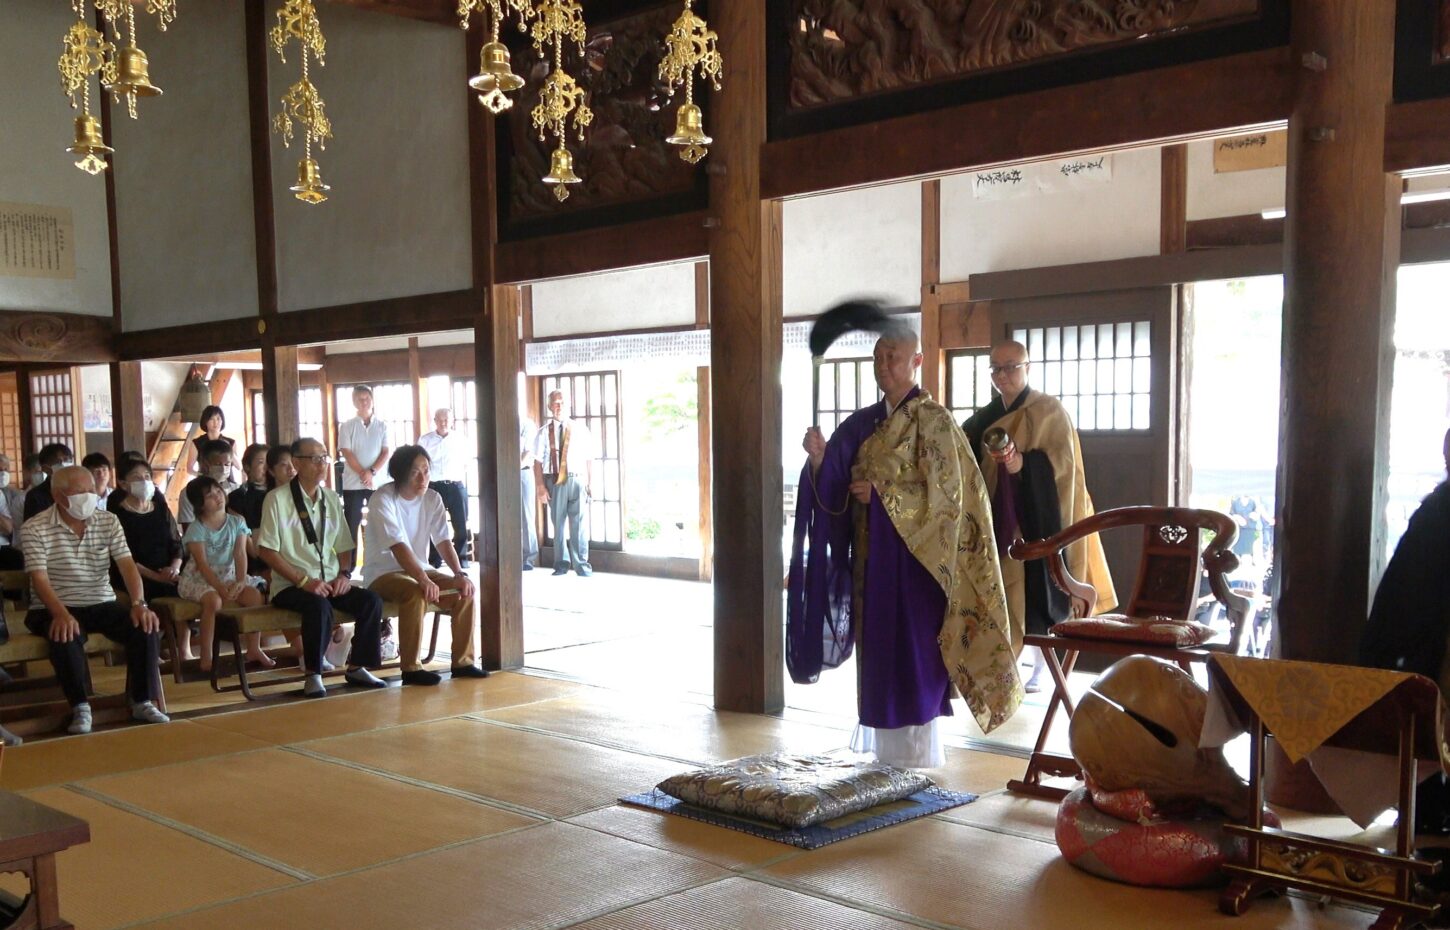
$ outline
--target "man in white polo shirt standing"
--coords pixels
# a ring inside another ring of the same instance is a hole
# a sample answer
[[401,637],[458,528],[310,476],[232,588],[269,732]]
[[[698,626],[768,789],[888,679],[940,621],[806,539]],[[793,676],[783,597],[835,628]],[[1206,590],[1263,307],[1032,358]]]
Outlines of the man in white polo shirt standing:
[[[50,641],[49,658],[73,715],[67,731],[74,734],[91,732],[93,714],[87,699],[87,661],[84,648],[88,633],[99,633],[125,647],[129,696],[134,720],[150,723],[170,722],[155,702],[160,699],[158,668],[159,620],[146,603],[141,580],[117,516],[98,507],[94,478],[87,469],[73,465],[57,468],[49,479],[55,503],[24,522],[21,533],[32,594],[31,605],[25,619],[27,630]],[[108,571],[114,559],[132,603],[129,609],[118,604]]]
[[[431,481],[429,488],[437,492],[442,499],[453,529],[453,545],[461,566],[468,567],[470,553],[465,469],[470,458],[465,437],[453,430],[451,410],[441,407],[434,415],[435,430],[422,435],[417,442],[427,453],[431,463]],[[429,546],[428,562],[435,570],[441,566],[442,561],[436,548]]]
[[352,402],[357,415],[339,426],[337,439],[339,455],[344,461],[342,492],[345,519],[356,549],[363,509],[374,489],[383,482],[376,480],[386,465],[389,453],[386,423],[373,415],[374,400],[372,388],[364,383],[353,387]]

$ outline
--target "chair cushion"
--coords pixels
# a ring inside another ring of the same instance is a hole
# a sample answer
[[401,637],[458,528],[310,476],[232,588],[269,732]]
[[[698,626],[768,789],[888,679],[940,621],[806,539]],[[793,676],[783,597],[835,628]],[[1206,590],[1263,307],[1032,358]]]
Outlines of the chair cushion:
[[301,614],[291,611],[269,606],[246,608],[224,608],[218,612],[218,618],[236,624],[240,634],[286,630],[297,630],[301,628]]
[[1105,640],[1178,648],[1187,648],[1201,645],[1213,638],[1214,632],[1211,627],[1192,621],[1181,621],[1164,616],[1130,617],[1120,614],[1104,614],[1096,617],[1066,620],[1053,625],[1050,630],[1051,635],[1075,638]]
[[[6,643],[0,646],[0,664],[46,660],[49,655],[49,645],[46,639],[23,630],[17,631],[12,623],[10,638]],[[110,641],[107,637],[99,634],[92,634],[87,637],[85,651],[87,655],[95,655],[114,650],[120,650],[124,647]]]
[[177,597],[159,597],[150,602],[153,609],[159,609],[164,608],[170,612],[171,619],[175,622],[188,622],[199,619],[201,615],[201,605],[196,602]]

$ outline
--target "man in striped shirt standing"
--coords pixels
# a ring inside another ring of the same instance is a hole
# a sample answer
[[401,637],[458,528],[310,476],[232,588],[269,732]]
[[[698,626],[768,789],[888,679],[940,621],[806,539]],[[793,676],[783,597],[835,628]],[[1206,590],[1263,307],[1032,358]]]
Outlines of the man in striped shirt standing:
[[[145,723],[169,723],[169,718],[157,707],[159,622],[144,598],[142,583],[116,516],[99,508],[93,475],[84,467],[68,466],[55,469],[50,481],[55,503],[25,522],[21,531],[33,600],[24,624],[31,632],[50,640],[50,659],[62,689],[73,710],[69,733],[90,733],[93,713],[87,699],[87,662],[84,645],[88,634],[99,633],[125,646],[132,717]],[[129,609],[119,605],[109,579],[110,561],[114,559],[132,603]]]

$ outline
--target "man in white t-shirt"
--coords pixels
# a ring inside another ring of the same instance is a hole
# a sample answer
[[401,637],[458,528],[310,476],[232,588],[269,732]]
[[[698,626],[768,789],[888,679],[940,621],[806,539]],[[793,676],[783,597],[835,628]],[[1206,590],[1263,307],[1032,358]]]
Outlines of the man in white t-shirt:
[[357,541],[362,512],[378,482],[377,477],[385,468],[389,454],[386,423],[373,416],[373,391],[367,384],[358,384],[353,387],[352,402],[357,415],[339,426],[337,440],[339,454],[344,463],[342,489],[345,518],[355,546]]
[[[565,575],[572,565],[580,576],[590,576],[593,572],[588,560],[588,536],[587,507],[592,495],[592,467],[595,454],[593,437],[585,424],[564,414],[564,394],[560,391],[552,391],[547,399],[551,418],[537,431],[533,451],[538,500],[549,504],[552,522],[554,550],[554,575]],[[568,546],[564,543],[566,525],[569,531]]]
[[[465,436],[452,429],[452,418],[450,409],[440,408],[434,414],[435,430],[422,435],[417,443],[428,453],[431,464],[431,490],[438,492],[447,510],[453,529],[453,543],[461,565],[467,568],[470,552],[467,507],[466,468],[471,457]],[[436,548],[429,548],[429,564],[436,569],[442,564]]]
[[[428,487],[431,475],[429,455],[421,446],[405,445],[395,451],[387,468],[392,481],[378,490],[370,499],[365,541],[369,555],[364,565],[364,584],[382,599],[399,604],[400,654],[403,684],[437,685],[442,676],[421,667],[420,658],[422,621],[428,605],[437,604],[450,614],[452,622],[452,677],[457,678],[484,678],[489,674],[475,664],[476,625],[474,584],[463,571],[451,541],[446,511],[440,494]],[[430,544],[437,548],[453,575],[428,570],[425,563]]]

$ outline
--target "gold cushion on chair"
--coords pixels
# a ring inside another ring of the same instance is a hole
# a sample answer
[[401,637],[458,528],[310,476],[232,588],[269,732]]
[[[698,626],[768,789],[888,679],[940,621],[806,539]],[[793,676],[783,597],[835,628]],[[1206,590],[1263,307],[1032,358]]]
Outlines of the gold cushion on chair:
[[1176,648],[1187,648],[1201,645],[1212,639],[1215,634],[1211,627],[1192,621],[1181,621],[1167,617],[1130,617],[1120,614],[1105,614],[1095,617],[1062,621],[1052,626],[1049,632],[1055,636],[1135,643]]

